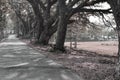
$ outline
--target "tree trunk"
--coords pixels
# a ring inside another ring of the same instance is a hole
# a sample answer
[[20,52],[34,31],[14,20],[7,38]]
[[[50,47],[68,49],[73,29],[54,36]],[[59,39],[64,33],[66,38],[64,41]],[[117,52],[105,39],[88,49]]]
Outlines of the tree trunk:
[[70,49],[72,49],[72,30],[70,30]]
[[75,36],[74,44],[74,48],[77,48],[77,34],[75,34],[74,38]]
[[43,32],[40,37],[39,42],[39,44],[46,45],[48,45],[50,37],[46,32]]
[[37,27],[37,36],[36,34],[37,41],[35,42],[39,42],[40,37],[43,30],[43,21],[39,20],[41,21],[38,20]]
[[67,22],[65,12],[66,12],[65,8],[66,9],[65,1],[63,0],[58,0],[59,12],[59,20],[58,25],[57,34],[56,45],[55,49],[62,51],[66,50],[64,48],[64,46],[65,39],[67,28]]
[[113,13],[115,20],[117,28],[116,26],[116,28],[118,35],[118,60],[116,70],[115,80],[119,80],[120,78],[120,0],[108,0],[108,2],[110,5],[113,11]]
[[117,72],[116,78],[118,78],[116,80],[120,79],[120,32],[119,30],[118,37],[118,45],[119,43],[118,48],[118,61],[116,70]]
[[56,31],[56,28],[55,30],[49,29],[45,29],[42,33],[39,40],[39,44],[46,45],[48,45],[49,41],[51,37]]
[[28,0],[26,1],[30,2],[31,6],[32,4],[33,10],[34,12],[36,17],[37,23],[37,32],[36,37],[37,41],[36,39],[35,43],[39,43],[39,41],[41,34],[44,29],[44,24],[43,26],[44,21],[41,10],[38,3],[36,2],[38,1],[32,0]]

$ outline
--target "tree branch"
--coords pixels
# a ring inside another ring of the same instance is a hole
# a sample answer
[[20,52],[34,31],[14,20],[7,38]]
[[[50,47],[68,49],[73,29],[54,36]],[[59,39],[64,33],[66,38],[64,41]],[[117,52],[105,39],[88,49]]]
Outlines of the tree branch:
[[68,8],[72,8],[76,3],[80,1],[81,0],[74,0],[68,4]]
[[51,6],[55,4],[57,1],[58,0],[51,0]]
[[92,0],[94,1],[90,1],[84,6],[91,6],[97,4],[101,2],[106,2],[108,0]]
[[46,10],[46,8],[44,4],[41,0],[37,0],[37,1],[40,5],[40,7],[44,10]]
[[101,12],[107,14],[108,13],[112,13],[111,8],[109,9],[92,9],[82,8],[80,9],[75,9],[73,13],[73,14],[79,12],[94,12],[92,13],[97,12]]

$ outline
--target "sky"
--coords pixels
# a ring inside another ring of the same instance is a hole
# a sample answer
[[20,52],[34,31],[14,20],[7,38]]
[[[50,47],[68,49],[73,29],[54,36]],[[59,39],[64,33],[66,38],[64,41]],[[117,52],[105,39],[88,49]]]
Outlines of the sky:
[[[92,22],[98,24],[102,24],[103,25],[104,24],[101,17],[101,20],[99,17],[95,16],[90,16],[89,18],[90,22]],[[95,8],[94,6],[90,8],[99,9],[109,9],[110,7],[110,5],[109,4],[105,2],[106,3],[100,3],[99,5],[97,4]],[[106,20],[107,20],[111,22],[113,27],[115,27],[115,24],[112,23],[116,23],[114,21],[114,19],[112,14],[108,14],[106,15],[105,16]]]

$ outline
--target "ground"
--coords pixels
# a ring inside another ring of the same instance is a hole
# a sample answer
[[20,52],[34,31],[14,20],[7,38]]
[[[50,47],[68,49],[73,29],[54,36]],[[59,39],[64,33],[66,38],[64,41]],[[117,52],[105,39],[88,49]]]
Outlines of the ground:
[[[118,42],[116,41],[96,41],[92,42],[78,42],[77,44],[77,48],[80,49],[86,50],[89,51],[95,52],[99,54],[107,55],[116,56],[118,51]],[[71,44],[68,42],[67,41],[65,45],[68,46]],[[73,46],[74,46],[74,45],[73,44]]]
[[[56,61],[61,64],[62,64],[66,67],[72,69],[72,70],[77,72],[78,74],[84,78],[84,80],[114,80],[113,75],[114,77],[115,70],[115,66],[117,59],[116,55],[117,49],[116,50],[117,46],[117,43],[108,42],[104,42],[100,43],[99,42],[95,43],[97,42],[93,42],[89,44],[87,43],[89,42],[83,42],[79,44],[82,46],[78,48],[82,48],[82,50],[78,49],[74,49],[70,50],[68,46],[67,48],[67,52],[65,53],[56,52],[54,53],[49,52],[50,47],[44,46],[45,47],[36,45],[29,44],[29,41],[23,40],[28,43],[29,46],[34,47],[34,49],[36,49],[40,51],[42,50],[44,53],[43,54],[52,59]],[[105,46],[105,48],[101,48],[104,46]],[[87,48],[85,47],[86,45],[87,47]],[[84,45],[81,45],[82,44]],[[109,48],[106,48],[107,47]]]
[[43,56],[43,52],[41,51],[34,50],[34,49],[26,45],[27,44],[23,42],[16,38],[15,35],[10,35],[9,37],[3,40],[0,44],[0,80],[83,80],[77,73],[52,60],[53,59],[47,58],[44,54]]

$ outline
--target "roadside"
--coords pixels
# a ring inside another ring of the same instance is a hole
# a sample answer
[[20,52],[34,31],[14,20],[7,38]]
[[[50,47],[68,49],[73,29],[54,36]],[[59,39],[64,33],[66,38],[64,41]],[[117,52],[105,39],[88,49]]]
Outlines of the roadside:
[[115,56],[105,55],[99,55],[94,52],[92,52],[84,50],[69,50],[68,48],[66,53],[59,53],[61,52],[53,53],[49,52],[50,46],[44,46],[44,47],[42,46],[30,44],[29,41],[25,40],[22,40],[25,42],[30,46],[33,48],[38,50],[39,51],[43,51],[43,53],[41,53],[52,59],[65,66],[66,67],[71,69],[76,72],[86,80],[114,80],[113,77],[113,76],[115,72],[115,65],[117,58]]

